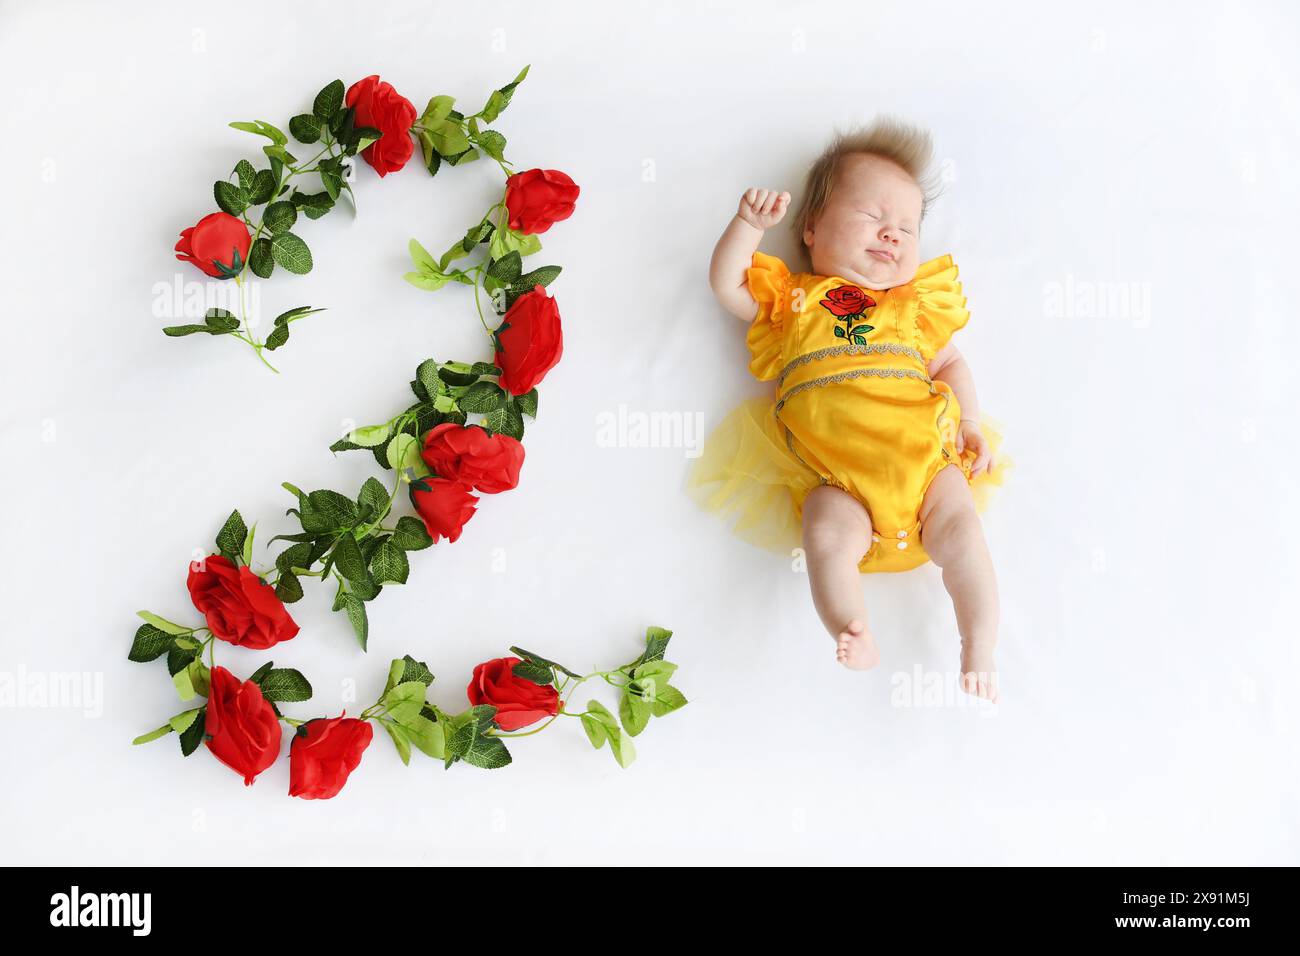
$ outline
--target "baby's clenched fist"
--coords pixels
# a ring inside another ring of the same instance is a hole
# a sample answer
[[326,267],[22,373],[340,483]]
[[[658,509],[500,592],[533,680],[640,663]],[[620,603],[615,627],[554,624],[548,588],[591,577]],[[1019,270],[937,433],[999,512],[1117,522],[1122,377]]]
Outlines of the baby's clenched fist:
[[791,197],[789,192],[755,188],[750,188],[744,194],[739,205],[738,214],[743,220],[758,229],[765,230],[779,224],[788,209]]

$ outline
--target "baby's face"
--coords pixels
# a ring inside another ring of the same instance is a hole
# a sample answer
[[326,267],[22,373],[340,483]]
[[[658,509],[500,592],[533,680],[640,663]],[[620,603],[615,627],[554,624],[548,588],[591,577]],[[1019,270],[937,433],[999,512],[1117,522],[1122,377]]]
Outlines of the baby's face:
[[869,289],[882,290],[911,282],[919,265],[919,229],[924,193],[908,173],[890,161],[872,155],[852,154],[841,158],[829,200],[816,221],[806,229],[802,238],[809,250],[815,275],[837,276]]

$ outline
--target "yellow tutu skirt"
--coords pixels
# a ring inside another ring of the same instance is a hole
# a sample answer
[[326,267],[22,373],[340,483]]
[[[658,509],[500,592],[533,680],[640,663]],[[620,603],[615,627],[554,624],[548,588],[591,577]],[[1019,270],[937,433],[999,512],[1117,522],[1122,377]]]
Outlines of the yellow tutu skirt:
[[[809,492],[824,482],[821,476],[797,458],[786,446],[786,438],[773,413],[773,399],[759,396],[737,405],[710,435],[690,471],[685,490],[705,510],[719,514],[739,537],[758,547],[788,556],[802,546],[802,505]],[[994,466],[970,481],[977,510],[984,512],[991,498],[992,489],[1002,485],[1011,463],[1001,452],[1002,432],[996,423],[984,415],[980,425],[990,447]],[[970,451],[962,453],[966,472],[974,456]]]

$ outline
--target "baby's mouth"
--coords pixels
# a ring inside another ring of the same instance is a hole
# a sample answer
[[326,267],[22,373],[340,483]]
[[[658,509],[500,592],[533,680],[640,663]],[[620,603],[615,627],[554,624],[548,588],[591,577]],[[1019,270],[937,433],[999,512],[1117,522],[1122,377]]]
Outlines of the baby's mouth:
[[882,261],[889,262],[895,261],[893,254],[886,251],[870,249],[865,250],[875,258]]

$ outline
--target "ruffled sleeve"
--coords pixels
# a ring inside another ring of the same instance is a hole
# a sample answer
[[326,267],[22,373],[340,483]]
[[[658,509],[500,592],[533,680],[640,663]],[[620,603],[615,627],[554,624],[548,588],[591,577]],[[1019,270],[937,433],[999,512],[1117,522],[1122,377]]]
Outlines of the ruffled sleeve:
[[785,326],[784,321],[792,279],[790,271],[779,258],[755,251],[747,276],[748,290],[758,305],[758,311],[747,335],[747,344],[751,354],[750,370],[758,380],[769,380],[777,377],[781,369]]
[[961,284],[958,280],[958,270],[949,254],[921,264],[912,283],[917,299],[915,345],[928,363],[948,342],[953,334],[967,323],[969,316]]

